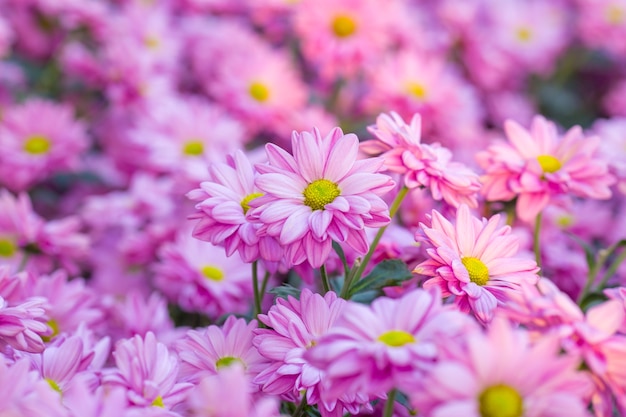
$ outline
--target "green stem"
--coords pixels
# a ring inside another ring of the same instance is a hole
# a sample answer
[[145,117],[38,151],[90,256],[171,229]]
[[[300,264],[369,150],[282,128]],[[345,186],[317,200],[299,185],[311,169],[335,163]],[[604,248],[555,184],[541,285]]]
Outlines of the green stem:
[[252,264],[252,278],[253,282],[254,300],[254,319],[261,313],[261,300],[258,283],[258,264],[256,260]]
[[324,289],[322,296],[331,290],[331,288],[325,265],[321,265],[320,268],[320,274],[322,279],[323,291]]
[[29,253],[26,251],[24,251],[19,265],[17,271],[18,272],[20,272],[24,270],[28,262],[29,257]]
[[621,254],[616,258],[607,270],[603,276],[599,285],[599,289],[604,289],[610,277],[614,275],[616,271],[621,264],[626,258],[626,250],[623,250]]
[[537,216],[535,222],[534,232],[533,239],[533,245],[535,257],[536,262],[538,267],[541,268],[542,266],[541,258],[540,241],[540,233],[542,217],[541,211]]
[[[341,292],[340,297],[347,298],[350,293],[350,288],[352,283],[359,280],[367,266],[375,250],[387,227],[387,225],[379,229],[367,253],[355,273],[346,278],[344,285]],[[405,185],[399,192],[395,198],[390,209],[390,218],[393,219],[399,208],[401,203],[409,190]]]
[[[585,296],[589,293],[602,267],[615,252],[620,247],[626,247],[626,240],[620,240],[605,250],[599,251],[597,257],[596,262],[590,266],[586,283],[579,295],[577,302],[580,305]],[[622,252],[606,271],[602,278],[599,288],[603,288],[608,280],[615,272],[626,255]]]
[[395,401],[396,391],[395,389],[392,389],[388,394],[387,402],[386,402],[384,410],[383,417],[392,417],[393,413],[394,405]]
[[295,417],[299,417],[304,416],[304,410],[307,405],[306,394],[307,393],[304,393],[302,399],[292,416]]
[[263,279],[260,292],[260,301],[262,301],[264,296],[266,292],[267,285],[269,281],[269,279],[271,275],[269,271],[266,271],[266,272]]

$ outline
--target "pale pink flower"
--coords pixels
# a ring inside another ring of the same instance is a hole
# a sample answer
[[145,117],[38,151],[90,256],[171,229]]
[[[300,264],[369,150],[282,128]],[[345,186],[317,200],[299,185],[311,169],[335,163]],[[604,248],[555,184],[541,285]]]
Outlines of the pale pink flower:
[[592,127],[592,131],[600,137],[599,154],[607,161],[610,171],[617,179],[617,188],[622,194],[626,195],[626,110],[623,117],[616,117],[609,119],[600,119],[595,122]]
[[197,220],[194,227],[193,236],[216,245],[224,246],[228,257],[238,252],[242,260],[249,263],[261,259],[269,261],[279,261],[282,256],[282,249],[274,237],[267,236],[259,237],[256,230],[262,225],[252,221],[249,213],[251,201],[263,195],[255,183],[255,179],[258,175],[252,164],[242,151],[238,151],[229,157],[226,164],[220,164],[216,163],[209,166],[210,180],[200,183],[200,188],[193,190],[187,194],[188,199],[198,202],[195,206],[197,212],[188,217]]
[[23,104],[3,109],[3,114],[0,120],[0,182],[5,186],[15,191],[27,190],[30,186],[54,173],[75,169],[78,165],[80,155],[88,146],[88,139],[85,126],[75,118],[73,108],[68,105],[37,99],[30,99]]
[[531,221],[547,206],[553,197],[561,195],[569,195],[598,199],[608,199],[611,195],[610,185],[615,182],[614,178],[608,171],[607,162],[595,156],[601,140],[597,136],[585,137],[580,127],[576,126],[567,131],[563,136],[559,135],[555,124],[540,116],[535,116],[529,131],[510,119],[504,124],[508,142],[499,141],[492,144],[487,150],[479,152],[476,157],[479,164],[486,172],[482,178],[483,184],[482,191],[488,201],[507,201],[517,197],[517,216],[524,221]]
[[626,36],[626,1],[622,0],[576,0],[578,7],[578,34],[585,44],[592,47],[603,49],[614,55],[619,59],[626,57],[626,45],[619,40]]
[[489,322],[493,317],[496,307],[507,302],[509,293],[517,291],[522,283],[534,284],[538,278],[538,268],[534,260],[516,257],[519,245],[517,237],[510,234],[511,230],[510,226],[500,226],[500,215],[495,215],[488,220],[473,217],[467,205],[461,205],[457,211],[455,224],[433,209],[430,225],[420,224],[421,230],[416,237],[419,241],[423,241],[429,245],[427,252],[430,258],[417,266],[414,272],[430,277],[424,283],[424,288],[438,287],[444,297],[453,296],[456,304],[461,310],[467,312],[472,311],[482,322]]
[[44,344],[42,337],[46,336],[50,330],[46,323],[47,319],[45,314],[48,301],[40,297],[32,297],[27,299],[22,302],[9,304],[7,300],[0,295],[0,350],[5,348],[7,345],[17,350],[28,352],[40,352],[44,350]]
[[416,289],[397,299],[377,298],[370,306],[348,301],[334,327],[304,354],[304,359],[324,372],[322,400],[330,404],[345,394],[383,398],[392,387],[404,391],[423,377],[424,373],[435,364],[440,354],[440,346],[444,340],[451,341],[473,324],[468,318],[454,309],[442,306],[439,292]]
[[[175,345],[181,361],[181,379],[197,383],[205,377],[218,374],[220,370],[238,364],[243,366],[250,381],[254,378],[269,365],[269,360],[260,355],[257,349],[252,342],[258,323],[254,320],[248,323],[243,319],[238,319],[230,315],[221,328],[215,325],[209,326],[205,329],[189,330],[184,338],[180,339]],[[257,391],[258,385],[250,383],[250,389]]]
[[406,124],[396,112],[389,114],[382,114],[378,116],[376,124],[368,127],[369,132],[375,135],[376,139],[361,143],[361,150],[371,154],[381,154],[385,162],[385,167],[391,171],[403,175],[404,185],[410,189],[420,187],[427,188],[435,200],[444,200],[455,208],[464,203],[473,207],[477,207],[477,196],[480,186],[477,175],[464,165],[458,162],[452,162],[452,152],[438,143],[430,144],[421,143],[421,116],[417,114],[413,115],[410,124]]
[[496,415],[558,417],[565,414],[569,416],[590,416],[585,405],[591,386],[588,378],[576,369],[579,364],[579,357],[572,355],[559,355],[559,342],[557,338],[546,336],[532,344],[526,332],[514,328],[504,320],[495,320],[485,335],[480,331],[469,332],[466,336],[467,346],[463,349],[458,349],[452,354],[440,361],[421,383],[408,392],[412,405],[426,416],[460,416],[475,417]]
[[329,256],[332,241],[344,243],[359,253],[366,253],[369,247],[364,227],[381,227],[389,223],[388,205],[379,197],[392,189],[395,184],[388,176],[378,173],[383,161],[379,158],[357,160],[358,138],[352,134],[344,135],[340,128],[335,128],[324,138],[316,128],[313,132],[292,133],[293,156],[272,143],[265,145],[269,163],[256,166],[261,175],[256,180],[256,185],[265,195],[250,202],[254,208],[251,214],[263,224],[259,230],[260,235],[275,236],[284,247],[286,262],[292,265],[298,265],[306,261],[313,267],[320,267]]
[[609,115],[622,118],[626,117],[626,78],[622,78],[613,85],[611,87],[602,100],[602,105]]

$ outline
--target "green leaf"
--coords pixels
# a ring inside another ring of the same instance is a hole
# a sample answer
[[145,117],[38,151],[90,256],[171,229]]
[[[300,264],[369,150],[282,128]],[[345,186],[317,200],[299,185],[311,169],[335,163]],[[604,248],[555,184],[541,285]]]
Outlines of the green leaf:
[[301,288],[294,287],[288,284],[283,285],[269,290],[270,293],[274,294],[278,297],[286,299],[290,296],[295,297],[293,298],[299,299],[301,291]]
[[596,255],[593,247],[580,238],[574,234],[569,232],[564,233],[574,240],[578,245],[582,247],[585,253],[585,256],[589,271],[593,271],[596,266]]
[[389,260],[385,260],[375,266],[373,270],[365,277],[359,281],[354,283],[350,291],[350,296],[362,292],[374,290],[379,290],[385,287],[392,286],[396,286],[412,278],[413,276],[404,262],[398,259],[391,259]]
[[333,241],[332,246],[335,251],[339,257],[342,263],[344,270],[344,276],[347,276],[349,272],[349,267],[346,258],[345,254],[342,248],[337,242]]

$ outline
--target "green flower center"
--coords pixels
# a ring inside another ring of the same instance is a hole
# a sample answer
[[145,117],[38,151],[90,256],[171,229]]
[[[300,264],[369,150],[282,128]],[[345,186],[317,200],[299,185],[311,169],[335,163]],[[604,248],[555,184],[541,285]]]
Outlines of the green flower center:
[[247,213],[250,208],[249,203],[256,198],[260,197],[264,194],[262,193],[253,193],[248,195],[243,199],[242,200],[240,204],[243,210],[244,214],[248,214]]
[[348,37],[352,35],[356,32],[357,26],[356,22],[349,15],[341,14],[336,16],[333,20],[331,25],[333,33],[340,38],[344,38]]
[[473,257],[462,257],[461,261],[465,267],[468,272],[470,279],[470,281],[482,286],[486,285],[489,279],[489,273],[488,269],[484,263],[480,259]]
[[151,405],[154,406],[163,408],[164,406],[163,399],[161,395],[158,395],[153,401]]
[[415,339],[413,335],[405,331],[399,330],[392,330],[384,333],[378,337],[378,340],[389,346],[396,347],[400,347],[410,343],[415,343]]
[[48,382],[48,383],[52,389],[61,394],[62,394],[62,391],[57,382],[52,379],[48,378],[45,378],[46,382]]
[[483,391],[479,397],[480,417],[521,417],[523,414],[523,400],[519,393],[513,388],[507,385],[502,384],[492,386]]
[[198,140],[190,140],[184,144],[183,150],[184,154],[191,156],[198,156],[203,154],[204,152],[204,143]]
[[11,257],[16,253],[17,249],[17,247],[13,241],[7,238],[0,238],[0,257],[4,257],[7,258]]
[[425,99],[427,94],[427,90],[423,84],[411,82],[407,85],[408,92],[417,98],[421,100]]
[[24,150],[28,153],[35,155],[39,155],[44,154],[48,152],[51,146],[50,140],[46,137],[42,135],[32,135],[25,141],[24,146]]
[[323,210],[326,205],[332,203],[336,197],[340,195],[340,191],[338,185],[326,179],[319,179],[309,184],[304,191],[303,194],[305,198],[304,204],[312,208],[312,210]]
[[216,369],[220,369],[231,366],[235,363],[239,363],[245,366],[244,362],[240,359],[235,357],[230,356],[226,356],[221,358],[216,362]]
[[546,173],[553,173],[559,170],[562,166],[561,162],[555,157],[550,155],[541,155],[536,158],[545,174]]
[[217,282],[219,282],[223,280],[225,275],[223,271],[219,268],[214,266],[209,265],[202,267],[201,272],[204,277],[210,280]]
[[47,336],[42,336],[42,340],[47,343],[59,334],[59,327],[58,322],[54,319],[50,319],[47,323],[47,324],[52,330],[52,334],[51,334]]
[[259,102],[264,102],[268,100],[270,95],[270,92],[268,88],[265,84],[258,82],[253,82],[249,88],[249,93],[252,98]]

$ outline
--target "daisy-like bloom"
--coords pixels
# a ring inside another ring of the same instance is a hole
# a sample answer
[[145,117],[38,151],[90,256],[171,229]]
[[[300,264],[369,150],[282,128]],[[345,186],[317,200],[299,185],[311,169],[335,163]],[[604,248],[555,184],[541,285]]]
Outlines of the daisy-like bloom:
[[482,191],[488,201],[507,201],[517,197],[516,210],[518,217],[525,221],[532,221],[549,203],[552,198],[559,195],[572,195],[585,198],[606,199],[611,197],[610,186],[616,181],[608,171],[608,163],[595,155],[601,140],[598,136],[585,137],[580,127],[576,126],[567,131],[563,136],[559,135],[555,124],[540,116],[535,116],[528,131],[512,120],[506,121],[504,126],[508,141],[500,141],[493,144],[486,150],[478,153],[476,159],[485,172]]
[[[202,330],[189,330],[184,338],[180,339],[175,346],[181,361],[181,376],[183,380],[197,383],[206,376],[215,375],[222,369],[238,364],[243,366],[251,380],[268,366],[269,360],[260,355],[257,349],[252,342],[258,323],[254,320],[248,323],[243,319],[238,319],[231,315],[221,328],[214,324]],[[258,390],[258,385],[250,383],[250,389]]]
[[578,19],[579,34],[584,43],[592,47],[604,49],[620,59],[626,58],[626,45],[618,39],[623,39],[626,34],[626,0],[576,0],[579,8]]
[[380,196],[394,188],[395,184],[389,176],[378,173],[383,162],[381,158],[357,160],[359,139],[353,134],[345,134],[337,127],[324,137],[316,128],[312,132],[292,133],[293,156],[274,144],[266,144],[269,164],[256,165],[260,174],[255,183],[264,195],[249,202],[254,208],[251,214],[263,224],[258,231],[260,235],[276,236],[284,248],[287,264],[298,265],[306,261],[313,267],[320,267],[328,257],[331,250],[332,241],[344,243],[359,253],[366,253],[369,247],[364,227],[382,227],[390,222],[388,207]]
[[201,183],[199,188],[188,193],[186,197],[198,202],[195,207],[197,212],[188,217],[199,221],[194,226],[193,237],[207,241],[215,245],[223,245],[226,250],[226,255],[230,256],[237,251],[244,262],[252,262],[260,258],[269,261],[279,261],[282,256],[282,249],[275,238],[267,236],[259,237],[256,232],[261,224],[251,221],[249,213],[251,201],[263,195],[255,184],[256,171],[247,157],[242,151],[236,151],[228,160],[226,164],[214,164],[209,167],[210,180]]
[[424,288],[438,287],[444,297],[455,296],[454,302],[464,312],[472,311],[482,322],[489,322],[492,318],[496,307],[506,302],[510,291],[516,291],[522,283],[534,284],[538,279],[538,268],[534,260],[515,257],[519,247],[518,238],[512,234],[509,226],[500,227],[500,215],[496,215],[487,220],[473,217],[467,205],[461,205],[457,211],[455,225],[434,209],[429,225],[421,224],[416,239],[429,245],[427,252],[430,258],[417,266],[413,272],[430,277],[424,283]]
[[328,333],[340,315],[346,301],[338,297],[334,292],[329,292],[323,297],[304,288],[299,300],[291,297],[287,299],[278,298],[275,305],[271,307],[267,315],[259,315],[258,319],[271,329],[257,329],[253,342],[260,354],[270,360],[271,364],[258,374],[254,382],[260,384],[263,392],[275,395],[282,395],[289,400],[298,401],[301,391],[306,391],[307,404],[317,404],[323,417],[338,414],[343,415],[344,408],[354,414],[358,413],[360,404],[368,404],[368,398],[364,395],[360,399],[341,396],[333,401],[327,402],[321,400],[328,398],[329,394],[320,393],[324,390],[322,382],[324,375],[323,371],[310,364],[303,356],[306,351],[317,344],[318,340]]
[[584,401],[590,392],[590,382],[584,374],[576,371],[580,358],[574,355],[559,356],[559,339],[546,335],[533,344],[525,331],[515,329],[505,320],[495,320],[491,325],[487,334],[477,330],[466,334],[467,344],[466,349],[458,349],[438,363],[420,384],[407,391],[413,406],[426,416],[511,417],[536,416],[546,417],[571,416],[581,417],[589,415]]
[[[592,127],[593,132],[602,138],[599,148],[599,151],[603,158],[608,162],[610,171],[614,174],[618,181],[617,188],[622,194],[626,195],[626,117],[613,117],[610,119],[601,119],[596,121]],[[625,94],[622,96],[626,98],[626,81],[624,85]],[[626,104],[624,110],[626,115]]]
[[370,399],[383,396],[393,387],[403,391],[417,382],[438,359],[442,340],[452,341],[473,324],[468,317],[451,308],[442,306],[439,292],[416,289],[397,299],[377,298],[370,306],[348,301],[332,329],[304,354],[304,359],[324,372],[322,400],[331,404],[344,394],[358,394],[370,396]]
[[7,345],[12,347],[17,350],[28,352],[40,352],[44,350],[44,344],[42,338],[50,332],[49,328],[46,324],[45,307],[47,307],[47,300],[40,297],[32,297],[20,303],[9,304],[7,300],[0,295],[0,349],[4,349]]
[[404,185],[410,189],[420,187],[428,188],[434,200],[444,200],[452,206],[457,207],[461,204],[467,204],[473,207],[477,207],[477,194],[480,188],[478,176],[463,164],[451,160],[452,154],[448,149],[437,143],[433,144],[427,144],[421,143],[421,115],[415,114],[412,118],[410,124],[405,123],[403,119],[395,112],[379,115],[375,124],[367,128],[377,139],[361,142],[361,150],[371,154],[380,154],[384,159],[384,165],[389,171],[403,175]]
[[[31,99],[23,104],[3,109],[3,114],[0,120],[0,183],[12,190],[17,191],[25,190],[33,184],[51,174],[76,168],[79,161],[79,155],[88,147],[88,139],[86,135],[85,126],[74,118],[74,110],[70,105],[49,102],[39,99]],[[37,119],[37,123],[32,122]]]
[[114,387],[118,386],[126,389],[128,402],[135,405],[164,407],[168,409],[184,400],[187,391],[191,388],[192,384],[177,381],[179,366],[178,359],[175,354],[169,352],[166,346],[156,340],[155,335],[149,331],[144,337],[137,335],[130,339],[123,340],[117,343],[115,350],[113,354],[117,368],[104,370],[103,384]]

